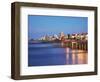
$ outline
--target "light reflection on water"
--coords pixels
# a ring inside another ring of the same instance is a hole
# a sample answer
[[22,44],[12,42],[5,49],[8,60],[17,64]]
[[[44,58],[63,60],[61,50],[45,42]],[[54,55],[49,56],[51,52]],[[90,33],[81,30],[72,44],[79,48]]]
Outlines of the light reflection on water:
[[66,65],[81,64],[87,64],[88,57],[88,53],[85,51],[81,50],[77,50],[69,48],[64,48],[60,47],[60,45],[56,43],[53,44],[49,43],[42,43],[40,44],[29,44],[28,47],[28,66],[40,66],[55,65]]
[[[86,51],[80,50],[73,50],[69,48],[64,49],[66,50],[66,64],[86,64],[87,62],[87,57],[88,55]],[[70,62],[70,60],[71,60],[71,61]]]

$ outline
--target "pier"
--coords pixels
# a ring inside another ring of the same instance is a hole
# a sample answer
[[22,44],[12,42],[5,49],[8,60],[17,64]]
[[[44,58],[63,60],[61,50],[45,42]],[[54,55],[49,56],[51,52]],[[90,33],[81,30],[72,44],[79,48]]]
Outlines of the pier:
[[87,41],[88,40],[63,40],[65,41],[61,41],[61,46],[64,47],[68,47],[74,49],[85,50],[86,52],[88,48]]

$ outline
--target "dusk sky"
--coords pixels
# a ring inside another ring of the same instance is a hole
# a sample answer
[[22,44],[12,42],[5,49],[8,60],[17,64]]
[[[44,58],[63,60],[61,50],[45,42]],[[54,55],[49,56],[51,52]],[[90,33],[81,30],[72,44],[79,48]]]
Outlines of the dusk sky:
[[29,15],[28,18],[28,38],[30,39],[34,38],[32,39],[37,39],[45,35],[52,35],[57,34],[57,36],[60,32],[64,32],[64,34],[70,34],[77,33],[88,32],[88,18],[86,17],[76,17],[62,16],[44,16],[40,15],[42,16],[36,15]]

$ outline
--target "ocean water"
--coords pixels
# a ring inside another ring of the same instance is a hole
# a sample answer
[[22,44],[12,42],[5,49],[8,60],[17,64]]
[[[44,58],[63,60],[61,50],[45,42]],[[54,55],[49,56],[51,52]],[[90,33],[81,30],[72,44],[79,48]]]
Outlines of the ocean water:
[[87,54],[88,55],[86,51],[80,50],[76,50],[69,48],[64,48],[60,46],[60,43],[38,43],[30,44],[29,42],[28,47],[28,66],[47,66],[51,65],[49,66],[54,65],[66,65],[81,64],[87,64],[87,58],[88,60],[87,56],[88,58]]

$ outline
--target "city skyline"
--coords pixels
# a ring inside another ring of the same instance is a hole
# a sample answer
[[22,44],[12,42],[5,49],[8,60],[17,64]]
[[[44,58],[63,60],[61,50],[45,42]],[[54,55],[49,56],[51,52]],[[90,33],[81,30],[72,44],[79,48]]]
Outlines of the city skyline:
[[29,15],[28,18],[28,38],[30,39],[34,38],[32,39],[37,39],[43,36],[48,35],[52,35],[57,34],[57,36],[60,32],[64,32],[66,34],[81,33],[87,33],[87,29],[88,25],[87,22],[88,24],[88,18],[86,17],[74,17],[60,16],[41,16],[33,15]]

